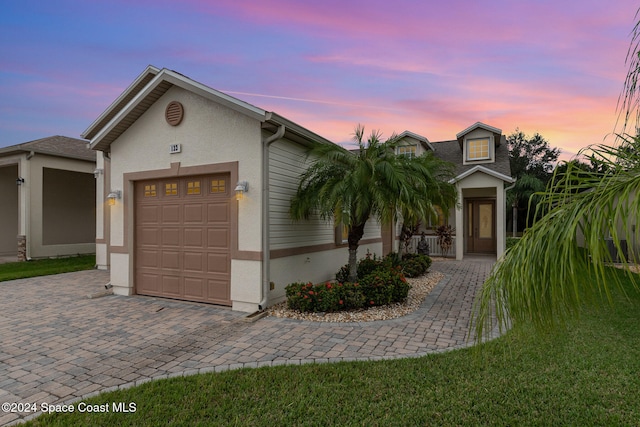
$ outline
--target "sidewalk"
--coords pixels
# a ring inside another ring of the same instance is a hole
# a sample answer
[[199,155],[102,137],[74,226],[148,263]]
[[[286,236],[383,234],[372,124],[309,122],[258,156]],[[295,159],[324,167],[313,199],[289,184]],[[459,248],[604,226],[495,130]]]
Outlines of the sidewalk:
[[[0,402],[68,403],[103,391],[134,386],[153,379],[249,367],[360,360],[374,360],[413,357],[467,346],[471,310],[475,294],[489,273],[495,259],[479,258],[462,261],[435,261],[431,268],[446,275],[417,311],[399,319],[362,323],[316,323],[268,317],[252,322],[246,321],[246,314],[215,306],[146,297],[109,296],[90,300],[85,295],[99,291],[109,281],[108,272],[95,270],[0,283],[3,297],[0,301]],[[16,422],[21,418],[16,414],[0,413],[0,425]]]

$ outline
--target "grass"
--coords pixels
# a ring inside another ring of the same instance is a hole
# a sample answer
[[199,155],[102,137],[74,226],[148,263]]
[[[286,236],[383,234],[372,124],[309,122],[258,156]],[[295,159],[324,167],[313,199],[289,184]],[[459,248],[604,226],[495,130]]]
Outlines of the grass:
[[0,264],[0,281],[4,281],[63,273],[91,269],[95,268],[95,255],[83,255],[81,256],[50,259],[33,260],[24,262],[16,262]]
[[129,426],[186,425],[262,426],[399,425],[640,425],[640,419],[640,319],[640,295],[629,287],[629,299],[617,294],[614,307],[584,307],[580,319],[567,325],[565,329],[541,334],[524,327],[482,346],[482,352],[467,349],[419,358],[374,362],[357,362],[248,369],[150,382],[135,388],[102,394],[86,401],[92,404],[136,403],[136,413],[82,413],[46,415],[29,422],[27,426]]

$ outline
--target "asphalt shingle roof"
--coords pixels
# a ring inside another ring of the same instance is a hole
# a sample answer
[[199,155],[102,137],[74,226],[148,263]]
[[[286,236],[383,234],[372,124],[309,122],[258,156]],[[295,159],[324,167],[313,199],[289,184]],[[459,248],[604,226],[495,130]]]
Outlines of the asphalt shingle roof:
[[96,152],[90,149],[87,141],[79,139],[62,136],[52,136],[11,146],[0,148],[0,156],[4,156],[26,152],[32,152],[54,156],[70,158],[95,162],[96,160]]

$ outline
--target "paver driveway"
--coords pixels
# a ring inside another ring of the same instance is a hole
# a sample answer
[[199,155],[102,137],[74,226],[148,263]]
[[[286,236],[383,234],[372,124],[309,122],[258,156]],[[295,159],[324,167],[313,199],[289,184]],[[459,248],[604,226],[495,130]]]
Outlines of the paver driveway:
[[[432,269],[445,273],[446,277],[438,284],[418,311],[399,319],[362,323],[315,323],[266,317],[254,322],[247,322],[244,314],[216,306],[144,297],[107,296],[88,300],[87,295],[102,290],[109,279],[107,271],[87,271],[0,283],[0,402],[59,403],[68,402],[108,389],[131,386],[155,378],[245,367],[331,361],[413,357],[466,345],[471,308],[476,291],[484,281],[493,263],[492,259],[478,258],[473,260],[434,262]],[[0,413],[0,425],[12,423],[29,414]]]

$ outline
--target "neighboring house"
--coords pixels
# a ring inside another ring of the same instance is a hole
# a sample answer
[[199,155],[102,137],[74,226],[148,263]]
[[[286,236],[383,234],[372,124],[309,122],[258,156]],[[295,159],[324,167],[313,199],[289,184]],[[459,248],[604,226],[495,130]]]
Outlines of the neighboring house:
[[95,181],[94,176],[96,153],[90,150],[86,141],[62,136],[53,136],[0,149],[0,192],[2,199],[0,206],[0,256],[15,256],[20,260],[90,253],[95,253]]
[[[440,218],[435,224],[426,224],[426,233],[432,233],[437,226],[447,223],[455,229],[455,258],[461,260],[467,254],[496,254],[499,258],[505,250],[506,232],[506,185],[516,182],[511,176],[508,150],[505,137],[500,129],[478,122],[456,134],[456,140],[430,143],[425,137],[406,131],[399,135],[398,154],[411,155],[420,155],[427,151],[432,151],[436,157],[453,163],[456,167],[454,182],[458,190],[458,204],[448,218]],[[430,247],[437,252],[436,238],[430,238]]]
[[[289,215],[290,200],[297,190],[299,177],[305,166],[307,146],[313,142],[331,142],[275,113],[266,111],[201,84],[173,71],[149,66],[82,134],[98,152],[97,165],[104,173],[98,176],[97,189],[96,249],[99,268],[109,269],[114,292],[122,295],[141,294],[228,305],[237,310],[252,312],[284,299],[284,286],[295,281],[317,282],[329,279],[347,262],[348,254],[341,230],[319,219],[292,224]],[[373,224],[365,230],[359,254],[383,252],[380,227]],[[242,198],[237,201],[236,190]]]

